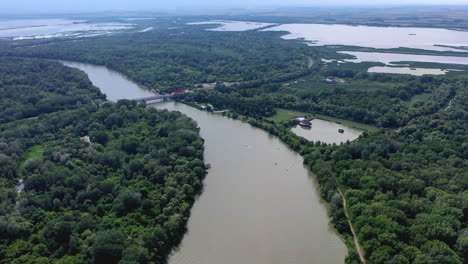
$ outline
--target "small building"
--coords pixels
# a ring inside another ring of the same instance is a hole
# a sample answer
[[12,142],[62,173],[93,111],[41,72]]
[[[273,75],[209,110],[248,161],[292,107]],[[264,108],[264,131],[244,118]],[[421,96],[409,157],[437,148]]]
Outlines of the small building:
[[177,94],[181,94],[186,93],[191,91],[187,89],[182,89],[184,90],[177,90],[173,92],[172,91],[172,95]]
[[209,104],[205,105],[202,105],[200,108],[200,109],[205,111],[205,110],[210,112],[214,110],[215,108],[213,105]]
[[299,125],[306,127],[312,127],[312,122],[304,117],[299,117],[297,119],[296,117],[296,121],[300,124]]
[[323,80],[327,81],[325,82],[334,83],[345,83],[345,79],[344,81],[343,79],[331,76]]
[[307,127],[312,127],[312,124],[310,120],[305,119],[299,122],[301,123],[298,123],[302,126]]

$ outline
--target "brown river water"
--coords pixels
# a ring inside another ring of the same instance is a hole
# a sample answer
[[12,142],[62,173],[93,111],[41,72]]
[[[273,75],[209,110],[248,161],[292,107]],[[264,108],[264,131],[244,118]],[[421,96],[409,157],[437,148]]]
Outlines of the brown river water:
[[[165,102],[151,105],[149,107],[179,111],[196,120],[201,130],[201,135],[205,141],[205,162],[211,165],[204,183],[204,191],[195,202],[188,225],[188,231],[178,249],[174,251],[169,260],[169,264],[286,264],[325,264],[343,263],[348,250],[341,238],[331,226],[326,204],[320,199],[318,187],[313,175],[303,164],[303,158],[289,148],[281,141],[262,130],[240,121],[201,111],[183,104],[174,102]],[[88,74],[92,82],[111,98],[137,98],[144,94],[143,88],[131,82],[123,76],[118,77],[119,82],[128,82],[117,87],[128,87],[128,91],[121,88],[115,91],[116,73],[96,74],[96,70],[102,71],[103,67],[79,63],[67,63],[67,65],[80,68]]]

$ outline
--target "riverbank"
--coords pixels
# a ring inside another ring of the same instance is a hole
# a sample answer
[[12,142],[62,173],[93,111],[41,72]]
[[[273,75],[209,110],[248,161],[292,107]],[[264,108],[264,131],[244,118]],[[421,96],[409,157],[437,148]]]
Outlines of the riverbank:
[[[320,146],[316,146],[313,141],[309,141],[302,137],[297,135],[287,128],[283,126],[268,119],[260,120],[254,119],[250,117],[230,113],[232,114],[226,117],[236,119],[249,124],[254,127],[259,128],[273,136],[277,136],[282,142],[286,144],[296,152],[301,154],[305,159],[307,156],[303,150],[313,148],[319,149]],[[347,245],[349,251],[348,254],[353,259],[358,260],[362,263],[366,264],[365,252],[359,241],[359,239],[356,233],[348,211],[346,198],[339,187],[336,185],[334,190],[330,189],[325,189],[321,185],[321,196],[327,203],[328,212],[329,216],[333,219],[332,223],[338,228],[336,225],[340,220],[331,216],[340,214],[336,212],[333,212],[332,201],[327,199],[328,191],[334,191],[342,197],[342,208],[345,218],[345,220],[349,227],[349,232],[340,232]],[[300,113],[296,111],[284,112],[288,110],[282,109],[283,110],[280,114],[283,118],[287,117],[286,121],[290,119],[290,116]],[[190,102],[182,102],[185,104],[200,111],[199,104],[195,104]],[[312,172],[315,179],[318,180],[318,179],[313,170],[305,160],[304,161],[306,168]],[[295,143],[300,141],[300,145]],[[295,137],[295,141],[291,139]],[[216,115],[216,113],[212,113],[211,114]],[[278,127],[276,129],[272,127]]]
[[[170,105],[180,107],[168,109],[180,111],[198,122],[205,145],[205,162],[212,165],[204,181],[205,189],[192,208],[186,233],[179,248],[169,259],[170,264],[184,263],[187,259],[206,264],[223,262],[229,264],[250,262],[259,263],[272,263],[272,259],[281,263],[343,263],[349,251],[337,232],[331,227],[327,206],[321,198],[318,184],[314,183],[315,178],[303,164],[303,157],[289,148],[280,138],[267,136],[271,131],[266,132],[238,121],[224,117],[220,114],[213,114],[174,102],[156,104],[157,108]],[[127,78],[117,78],[126,89],[118,90],[124,98],[134,98],[136,89],[141,89],[137,84],[130,85]],[[90,77],[91,81],[96,80],[94,68],[87,65],[83,69]],[[106,86],[106,93],[113,93],[112,87]],[[255,120],[246,119],[249,124],[254,125]],[[300,139],[299,146],[308,140]],[[293,138],[299,138],[288,130]],[[277,132],[281,134],[287,131]]]
[[[195,259],[200,263],[218,263],[222,257],[224,263],[243,263],[247,262],[260,263],[276,263],[342,263],[349,251],[334,228],[330,227],[329,206],[321,197],[320,189],[315,176],[304,163],[304,158],[277,137],[271,137],[269,131],[258,129],[253,120],[242,121],[205,111],[201,111],[188,105],[176,102],[168,102],[147,106],[174,111],[180,111],[197,121],[201,129],[201,135],[205,139],[206,149],[205,162],[212,164],[205,181],[205,190],[194,206],[188,226],[189,231],[182,242],[182,247],[171,256],[169,263],[176,264]],[[352,248],[352,240],[346,239],[346,244]]]
[[276,115],[266,119],[277,122],[281,122],[285,121],[290,120],[296,117],[301,116],[311,119],[316,118],[340,124],[354,128],[367,131],[372,132],[379,130],[377,127],[347,120],[329,116],[318,114],[313,114],[311,113],[279,108],[276,109],[277,112]]
[[[224,115],[231,117],[235,119],[241,119],[245,122],[249,123],[253,127],[261,128],[262,129],[269,134],[276,136],[285,144],[295,151],[295,153],[303,154],[305,149],[316,148],[315,143],[308,140],[297,135],[292,132],[289,126],[285,126],[281,124],[277,124],[268,119],[259,120],[244,116],[239,115],[234,113],[225,113]],[[143,89],[137,84],[130,85],[125,82],[132,82],[126,78],[118,78],[119,82],[125,83],[124,87],[130,87],[131,89],[124,89],[120,91],[130,94],[130,98],[135,95],[133,89]],[[350,256],[354,256],[355,252],[352,234],[348,234],[341,232],[344,236],[346,244],[348,249],[348,253]],[[87,64],[80,68],[90,75],[91,81],[101,78],[98,76],[93,75],[94,68]],[[260,153],[250,159],[245,161],[247,164],[242,166],[246,167],[253,166],[258,167],[256,160],[258,157],[264,155]],[[189,228],[188,226],[189,234],[197,231],[192,230],[203,230],[203,236],[199,235],[202,237],[208,233],[213,232],[210,228],[205,228],[199,229],[190,227],[190,220],[192,217],[189,220]],[[198,113],[203,115],[218,116],[222,120],[226,119],[221,112],[221,114],[210,114],[204,111],[200,111],[193,108]],[[328,226],[329,220],[329,216],[334,214],[331,212],[325,212],[321,215],[326,217],[321,220],[322,223],[326,223],[325,226]],[[218,129],[213,132],[220,136],[225,136],[225,132],[233,130],[232,128],[229,129]],[[330,202],[323,191],[323,187],[320,188],[319,201],[321,196],[326,199],[328,203]],[[308,224],[301,227],[302,229],[313,228],[310,224],[317,220],[310,220]],[[266,168],[270,168],[277,169],[274,161],[270,163],[272,164],[263,166]],[[305,242],[306,245],[312,246],[318,246],[315,240],[313,241]],[[113,91],[110,86],[105,86],[105,93],[112,93]],[[298,217],[304,217],[303,213],[308,211],[301,207],[301,213],[298,213]],[[226,154],[225,152],[221,152],[216,155],[223,158]],[[318,198],[311,198],[305,202],[308,204],[317,199]],[[236,166],[236,168],[230,169],[230,171],[237,172],[240,166]],[[320,262],[321,263],[336,263],[343,262],[342,261],[338,261],[328,262],[330,261]],[[201,214],[203,219],[201,222],[206,222],[206,214]],[[260,172],[257,174],[265,176],[269,174],[265,172]],[[219,172],[220,175],[225,175],[227,170],[223,170],[223,172]],[[245,144],[244,147],[248,148],[254,144]],[[184,248],[185,242],[185,237],[182,243],[182,248]],[[219,202],[219,197],[217,197],[212,200]],[[301,156],[300,164],[305,163]],[[268,153],[272,152],[271,150],[269,151],[262,151],[262,153]],[[329,229],[326,227],[322,227],[322,231]],[[290,238],[290,242],[295,240],[298,238]],[[325,143],[320,144],[322,147],[328,145]],[[317,235],[310,234],[310,237],[317,237]],[[194,244],[200,244],[199,239],[194,239],[198,241]],[[128,97],[128,95],[122,94],[123,98]],[[208,161],[211,164],[215,167],[215,163]],[[199,199],[205,199],[203,194]],[[105,84],[95,85],[104,87]],[[332,222],[336,223],[337,219],[333,219]],[[205,212],[211,212],[212,208],[211,208]],[[286,171],[292,169],[288,166]],[[280,186],[285,185],[284,183],[277,185]],[[252,172],[246,172],[243,174],[248,174]],[[214,232],[223,234],[221,233],[224,231]],[[319,251],[314,253],[320,255]],[[225,142],[225,137],[221,138]],[[262,210],[260,205],[258,210]],[[228,246],[225,248],[230,248],[233,246]],[[219,143],[221,147],[224,144]],[[258,189],[255,193],[258,195]],[[304,254],[299,252],[295,254]],[[287,221],[295,220],[296,219],[291,219]],[[219,131],[223,131],[223,133],[219,133]],[[257,171],[252,168],[252,171]],[[249,232],[254,234],[254,231]],[[262,264],[262,261],[257,262]],[[225,191],[229,193],[228,189]],[[193,210],[192,215],[193,217],[194,212]],[[339,251],[344,252],[341,250],[334,250]],[[97,70],[103,70],[102,68]],[[309,171],[306,168],[305,171]],[[278,192],[282,192],[279,189]],[[278,218],[282,218],[279,215]],[[231,164],[233,162],[230,160]],[[198,204],[196,202],[195,206]],[[194,254],[198,252],[193,252]],[[345,254],[343,254],[343,259]],[[237,136],[233,136],[232,138]],[[248,202],[245,204],[249,204]],[[215,261],[212,262],[216,263]]]

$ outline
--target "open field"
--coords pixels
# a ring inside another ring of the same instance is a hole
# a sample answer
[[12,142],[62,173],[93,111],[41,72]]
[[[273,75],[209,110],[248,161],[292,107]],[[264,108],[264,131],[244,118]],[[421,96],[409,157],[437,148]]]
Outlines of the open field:
[[45,151],[45,147],[41,145],[36,145],[27,150],[27,151],[24,155],[24,159],[27,160],[33,159],[36,158],[42,157],[42,156]]
[[370,132],[378,130],[378,128],[373,126],[346,120],[319,114],[315,114],[303,112],[292,110],[277,108],[277,114],[267,119],[277,122],[286,121],[296,117],[305,117],[309,119],[316,118],[333,122],[345,125],[353,128],[370,131]]
[[285,109],[279,108],[276,109],[276,114],[273,116],[267,119],[277,122],[287,121],[296,117],[306,117],[310,119],[314,118],[312,114],[303,112]]
[[424,93],[422,94],[416,95],[412,97],[409,103],[413,104],[419,102],[426,102],[431,97],[432,93]]
[[319,114],[315,114],[315,117],[319,119],[325,120],[337,123],[348,126],[354,128],[368,131],[371,132],[376,131],[380,128],[378,128],[374,126],[364,124],[343,119],[339,118],[332,117],[324,115]]
[[363,91],[376,90],[384,90],[393,87],[395,84],[387,82],[372,81],[364,79],[363,80],[357,79],[342,79],[346,82],[343,83],[339,82],[328,82],[319,76],[309,75],[298,80],[297,83],[292,83],[286,86],[284,86],[283,90],[300,90],[315,91],[332,90],[336,88],[340,88],[348,90],[359,90]]
[[27,163],[30,160],[42,157],[44,152],[46,150],[44,146],[40,145],[36,145],[28,149],[23,155],[23,160],[20,165],[20,167],[24,167]]

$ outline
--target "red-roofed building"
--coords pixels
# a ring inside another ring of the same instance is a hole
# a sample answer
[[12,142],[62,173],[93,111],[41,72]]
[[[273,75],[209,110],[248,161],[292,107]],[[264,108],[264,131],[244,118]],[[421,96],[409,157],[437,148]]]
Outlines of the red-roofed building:
[[190,92],[190,90],[186,89],[182,89],[184,90],[177,90],[172,93],[173,94],[178,94]]

